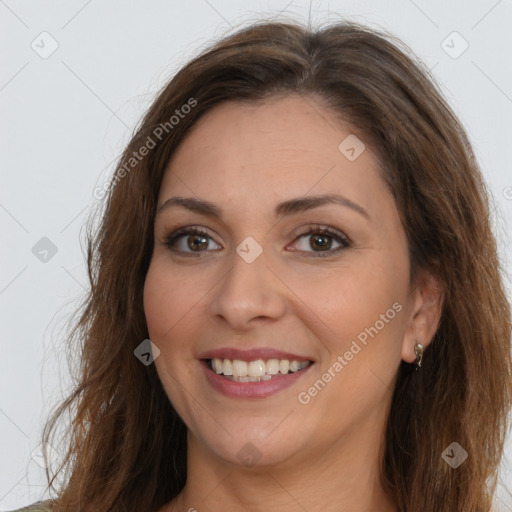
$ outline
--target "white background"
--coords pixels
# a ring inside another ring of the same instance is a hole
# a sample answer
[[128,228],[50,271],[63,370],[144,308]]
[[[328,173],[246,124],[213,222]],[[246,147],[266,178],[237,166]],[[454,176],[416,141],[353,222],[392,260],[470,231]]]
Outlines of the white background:
[[[506,260],[506,251],[510,252],[512,227],[512,71],[510,66],[512,43],[512,4],[510,0],[437,1],[416,0],[378,1],[242,1],[228,0],[150,1],[94,0],[42,1],[0,0],[0,43],[4,58],[0,71],[0,108],[2,168],[0,195],[1,256],[0,273],[1,350],[0,365],[0,510],[20,507],[41,498],[45,479],[37,454],[42,425],[49,411],[69,386],[62,341],[65,324],[87,285],[84,255],[80,246],[80,230],[96,201],[92,190],[104,184],[113,171],[113,161],[119,156],[139,118],[161,85],[188,59],[202,49],[209,41],[258,19],[260,13],[316,22],[344,17],[390,31],[402,39],[429,66],[467,130],[495,199],[494,219],[507,272],[511,275],[511,262]],[[505,485],[512,492],[512,449],[509,435],[495,510],[512,511],[512,497],[505,490]],[[31,250],[42,237],[48,237],[57,248],[56,254],[42,263]],[[32,49],[32,43],[40,53],[58,44],[56,51],[45,59]],[[452,50],[441,44],[455,30],[464,40],[452,35],[447,41]],[[466,43],[470,46],[457,58],[452,58]],[[510,297],[511,284],[507,277],[506,284]]]

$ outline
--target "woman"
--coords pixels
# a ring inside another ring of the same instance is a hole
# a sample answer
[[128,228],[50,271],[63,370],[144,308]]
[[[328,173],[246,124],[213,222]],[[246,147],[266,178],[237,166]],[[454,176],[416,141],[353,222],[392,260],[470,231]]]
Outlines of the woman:
[[66,478],[54,501],[40,504],[56,511],[280,510],[335,511],[488,511],[491,504],[511,405],[510,314],[490,223],[487,191],[465,132],[420,63],[390,36],[353,23],[338,23],[314,32],[296,24],[260,22],[218,42],[181,69],[154,101],[120,161],[109,190],[101,224],[88,246],[91,292],[71,337],[83,341],[79,385],[50,419],[43,437],[51,445],[57,422],[69,407],[74,409],[67,452],[57,474]]

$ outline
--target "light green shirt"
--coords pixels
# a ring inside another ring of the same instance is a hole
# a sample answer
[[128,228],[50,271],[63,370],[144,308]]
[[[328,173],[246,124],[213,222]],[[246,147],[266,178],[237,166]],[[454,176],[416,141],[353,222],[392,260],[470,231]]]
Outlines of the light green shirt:
[[26,507],[25,507],[11,511],[9,512],[51,512],[50,503],[50,501],[39,501],[37,502],[32,504]]

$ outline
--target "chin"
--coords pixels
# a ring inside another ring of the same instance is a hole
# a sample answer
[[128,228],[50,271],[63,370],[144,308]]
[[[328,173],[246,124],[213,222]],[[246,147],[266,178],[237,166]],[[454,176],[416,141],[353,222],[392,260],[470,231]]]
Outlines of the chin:
[[277,466],[284,466],[291,460],[293,460],[298,451],[298,446],[296,441],[292,437],[285,433],[287,437],[277,435],[271,440],[263,432],[261,436],[235,435],[232,437],[227,434],[221,439],[217,438],[212,439],[209,435],[205,440],[206,447],[214,457],[221,459],[225,463],[249,469],[276,467]]

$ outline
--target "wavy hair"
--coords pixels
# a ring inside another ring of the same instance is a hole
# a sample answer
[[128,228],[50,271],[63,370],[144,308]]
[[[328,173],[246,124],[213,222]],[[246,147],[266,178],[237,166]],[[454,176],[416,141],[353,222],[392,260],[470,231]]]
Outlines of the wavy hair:
[[[134,355],[134,350],[148,335],[143,306],[143,287],[153,248],[153,225],[159,188],[167,162],[192,126],[210,109],[224,101],[254,102],[295,93],[319,103],[352,127],[378,156],[379,170],[394,198],[407,236],[413,285],[420,269],[430,272],[445,289],[442,317],[431,344],[426,348],[420,372],[411,371],[412,365],[401,361],[386,426],[384,450],[379,456],[382,484],[402,512],[487,512],[492,505],[512,401],[510,338],[511,310],[505,293],[495,238],[491,229],[490,198],[467,136],[427,69],[404,44],[389,34],[356,23],[339,21],[314,30],[293,22],[259,21],[213,43],[180,69],[161,90],[139,124],[118,163],[102,206],[100,224],[87,229],[87,262],[90,287],[66,340],[68,350],[80,354],[71,391],[51,414],[43,430],[43,442],[58,446],[52,439],[67,411],[70,415],[58,469],[47,474],[54,512],[154,512],[178,495],[186,481],[187,430],[164,391],[153,365],[144,366]],[[455,471],[440,456],[455,440],[470,454]],[[54,484],[57,477],[63,481],[57,490]]]

